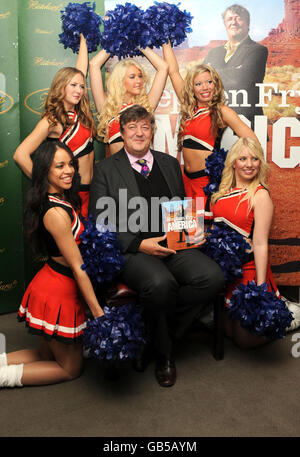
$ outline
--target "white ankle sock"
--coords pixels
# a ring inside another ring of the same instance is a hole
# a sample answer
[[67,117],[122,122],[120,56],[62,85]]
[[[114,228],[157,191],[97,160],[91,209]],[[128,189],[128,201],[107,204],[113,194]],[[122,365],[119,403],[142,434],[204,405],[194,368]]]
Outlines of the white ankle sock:
[[23,373],[23,365],[25,364],[19,364],[17,365],[8,365],[0,368],[0,387],[22,387],[23,385],[21,382],[22,377]]
[[0,354],[0,368],[6,366],[7,366],[7,357],[5,352],[4,352]]

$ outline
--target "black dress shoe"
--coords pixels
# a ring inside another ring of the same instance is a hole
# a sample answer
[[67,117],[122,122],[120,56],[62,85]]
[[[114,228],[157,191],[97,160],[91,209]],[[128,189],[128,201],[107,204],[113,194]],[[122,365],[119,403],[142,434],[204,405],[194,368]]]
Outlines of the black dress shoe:
[[155,375],[158,382],[162,387],[170,387],[174,385],[176,381],[176,375],[177,377],[175,362],[170,358],[166,356],[159,356],[156,361]]
[[136,357],[133,361],[132,364],[133,369],[138,372],[144,372],[148,366],[152,359],[152,349],[150,345],[148,344],[142,344],[140,348]]

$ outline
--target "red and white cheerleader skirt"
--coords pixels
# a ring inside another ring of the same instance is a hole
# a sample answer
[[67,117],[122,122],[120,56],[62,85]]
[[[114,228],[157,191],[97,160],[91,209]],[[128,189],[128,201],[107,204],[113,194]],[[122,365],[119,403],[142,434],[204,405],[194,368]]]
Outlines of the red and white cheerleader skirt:
[[90,185],[88,184],[80,184],[79,193],[79,194],[81,201],[81,212],[80,210],[81,215],[85,218],[88,218],[88,209],[89,203]]
[[204,170],[199,171],[190,173],[184,170],[183,175],[183,179],[186,196],[191,198],[196,199],[196,197],[204,197],[204,216],[205,220],[213,220],[213,214],[210,207],[210,198],[204,193],[203,189],[209,182],[209,178],[207,174],[206,174]]
[[45,336],[47,340],[54,338],[66,343],[74,343],[81,339],[86,323],[84,305],[80,299],[78,287],[73,277],[71,269],[60,264],[51,259],[49,259],[42,269],[37,273],[27,288],[22,300],[18,313],[18,321],[26,321],[26,325],[31,333]]
[[[250,281],[256,281],[256,274],[255,263],[253,259],[242,266],[243,272],[243,276],[237,279],[234,283],[227,286],[225,295],[226,299],[226,306],[228,306],[233,292],[241,283],[246,285]],[[266,282],[268,286],[268,292],[274,292],[277,297],[280,298],[280,294],[274,279],[271,269],[269,264],[268,266],[266,278]]]

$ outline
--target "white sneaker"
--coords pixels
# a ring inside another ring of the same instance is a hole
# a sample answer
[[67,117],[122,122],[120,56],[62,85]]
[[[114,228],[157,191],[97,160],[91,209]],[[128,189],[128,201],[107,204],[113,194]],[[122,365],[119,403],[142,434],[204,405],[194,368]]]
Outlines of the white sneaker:
[[290,328],[289,326],[286,330],[286,332],[292,331],[300,327],[300,305],[299,303],[290,301],[286,298],[282,296],[281,297],[281,298],[285,303],[287,307],[292,314],[294,318],[291,323]]

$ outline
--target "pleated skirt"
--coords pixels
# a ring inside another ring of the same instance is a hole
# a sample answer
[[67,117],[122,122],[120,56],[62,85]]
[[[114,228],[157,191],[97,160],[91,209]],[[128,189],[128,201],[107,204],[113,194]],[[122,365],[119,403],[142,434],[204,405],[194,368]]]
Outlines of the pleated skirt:
[[[228,306],[233,292],[240,283],[247,285],[248,281],[256,281],[256,274],[255,263],[253,259],[252,261],[248,262],[243,265],[243,276],[237,279],[234,283],[227,286],[225,294],[226,306]],[[270,265],[268,265],[266,280],[268,287],[268,292],[274,292],[279,299],[281,297],[271,270]]]
[[78,287],[73,277],[71,269],[60,264],[50,259],[38,273],[37,273],[27,288],[18,311],[18,321],[25,321],[29,331],[35,334],[42,335],[47,339],[55,338],[65,343],[74,343],[82,339],[83,332],[86,325],[85,310],[84,305],[81,300]]
[[205,194],[203,189],[209,182],[209,177],[205,174],[204,170],[198,171],[200,172],[189,173],[184,169],[183,175],[183,179],[186,196],[191,198],[196,199],[196,197],[202,197],[204,200],[204,216],[205,220],[213,220],[213,214],[210,207],[210,198]]

